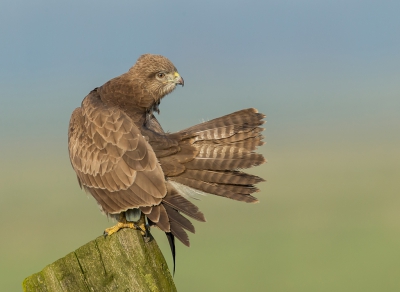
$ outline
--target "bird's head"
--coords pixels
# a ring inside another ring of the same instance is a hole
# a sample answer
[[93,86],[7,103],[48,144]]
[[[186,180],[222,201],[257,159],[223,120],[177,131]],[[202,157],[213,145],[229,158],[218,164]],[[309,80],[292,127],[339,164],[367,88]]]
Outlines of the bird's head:
[[155,102],[158,102],[161,98],[170,93],[176,88],[176,85],[184,85],[184,80],[179,74],[176,68],[170,60],[160,55],[145,54],[140,57],[135,64],[129,71],[133,78],[140,83],[141,88],[153,96]]

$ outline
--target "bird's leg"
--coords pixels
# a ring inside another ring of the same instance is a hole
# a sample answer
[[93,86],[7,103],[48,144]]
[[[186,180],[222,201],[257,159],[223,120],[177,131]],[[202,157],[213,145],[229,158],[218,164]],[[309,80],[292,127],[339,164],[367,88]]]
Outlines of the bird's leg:
[[137,221],[136,229],[141,231],[142,236],[146,237],[148,232],[148,230],[146,226],[146,222],[145,215],[142,213],[140,218],[138,222]]
[[119,218],[117,224],[109,228],[105,229],[104,234],[104,236],[110,235],[118,231],[123,228],[127,228],[136,229],[134,222],[127,221],[125,217],[125,213],[121,213]]
[[124,212],[120,214],[118,221],[118,222],[115,226],[105,229],[104,233],[104,237],[112,234],[118,231],[123,228],[129,228],[133,229],[140,230],[142,235],[145,239],[146,242],[150,240],[147,239],[150,238],[150,234],[146,225],[145,215],[142,212],[141,217],[138,222],[127,221],[126,219],[125,214]]
[[145,242],[150,242],[152,238],[152,237],[149,230],[149,226],[150,225],[146,224],[146,218],[144,214],[142,213],[139,221],[138,222],[137,229],[140,230]]

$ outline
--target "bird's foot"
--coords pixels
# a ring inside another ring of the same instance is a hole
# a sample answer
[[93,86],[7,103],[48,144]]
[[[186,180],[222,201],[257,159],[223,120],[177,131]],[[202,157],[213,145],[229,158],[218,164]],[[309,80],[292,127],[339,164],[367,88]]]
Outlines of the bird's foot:
[[149,226],[144,224],[145,223],[143,223],[138,226],[137,227],[138,230],[140,230],[142,235],[145,242],[150,242],[152,238],[152,237],[149,230]]
[[149,227],[144,224],[144,220],[142,221],[141,219],[138,223],[140,224],[135,224],[137,223],[130,221],[125,220],[125,216],[121,216],[117,224],[109,228],[105,229],[104,233],[104,237],[108,236],[118,231],[123,228],[127,228],[139,230],[144,238],[145,242],[149,242],[151,240],[151,236],[148,228]]
[[127,221],[125,219],[123,220],[120,219],[117,224],[109,228],[105,229],[104,234],[104,236],[108,236],[112,234],[117,232],[118,231],[123,228],[126,228],[137,229],[136,223]]

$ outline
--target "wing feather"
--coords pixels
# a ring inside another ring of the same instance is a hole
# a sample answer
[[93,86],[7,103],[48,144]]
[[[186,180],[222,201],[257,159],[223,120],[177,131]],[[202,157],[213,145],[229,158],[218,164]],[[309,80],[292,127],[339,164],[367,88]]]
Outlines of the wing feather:
[[[160,204],[161,200],[167,193],[164,175],[153,150],[134,123],[125,113],[116,107],[105,106],[95,89],[82,101],[82,107],[75,110],[71,117],[69,132],[69,150],[71,162],[82,184],[88,192],[92,194],[106,213],[115,214],[129,209]],[[170,226],[165,222],[166,213],[164,208],[159,207],[154,210],[153,219],[158,217],[165,220],[160,224],[168,231]]]

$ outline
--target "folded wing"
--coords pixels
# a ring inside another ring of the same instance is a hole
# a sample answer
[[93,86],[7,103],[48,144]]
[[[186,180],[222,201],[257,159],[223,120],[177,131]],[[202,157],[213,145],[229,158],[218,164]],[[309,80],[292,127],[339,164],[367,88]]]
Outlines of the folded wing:
[[106,214],[116,214],[134,208],[157,205],[161,203],[162,199],[167,194],[164,175],[153,149],[142,135],[140,131],[129,117],[122,111],[116,107],[105,106],[101,100],[95,89],[82,101],[82,107],[75,110],[72,115],[69,128],[69,152],[72,165],[77,174],[80,183],[97,201]]

